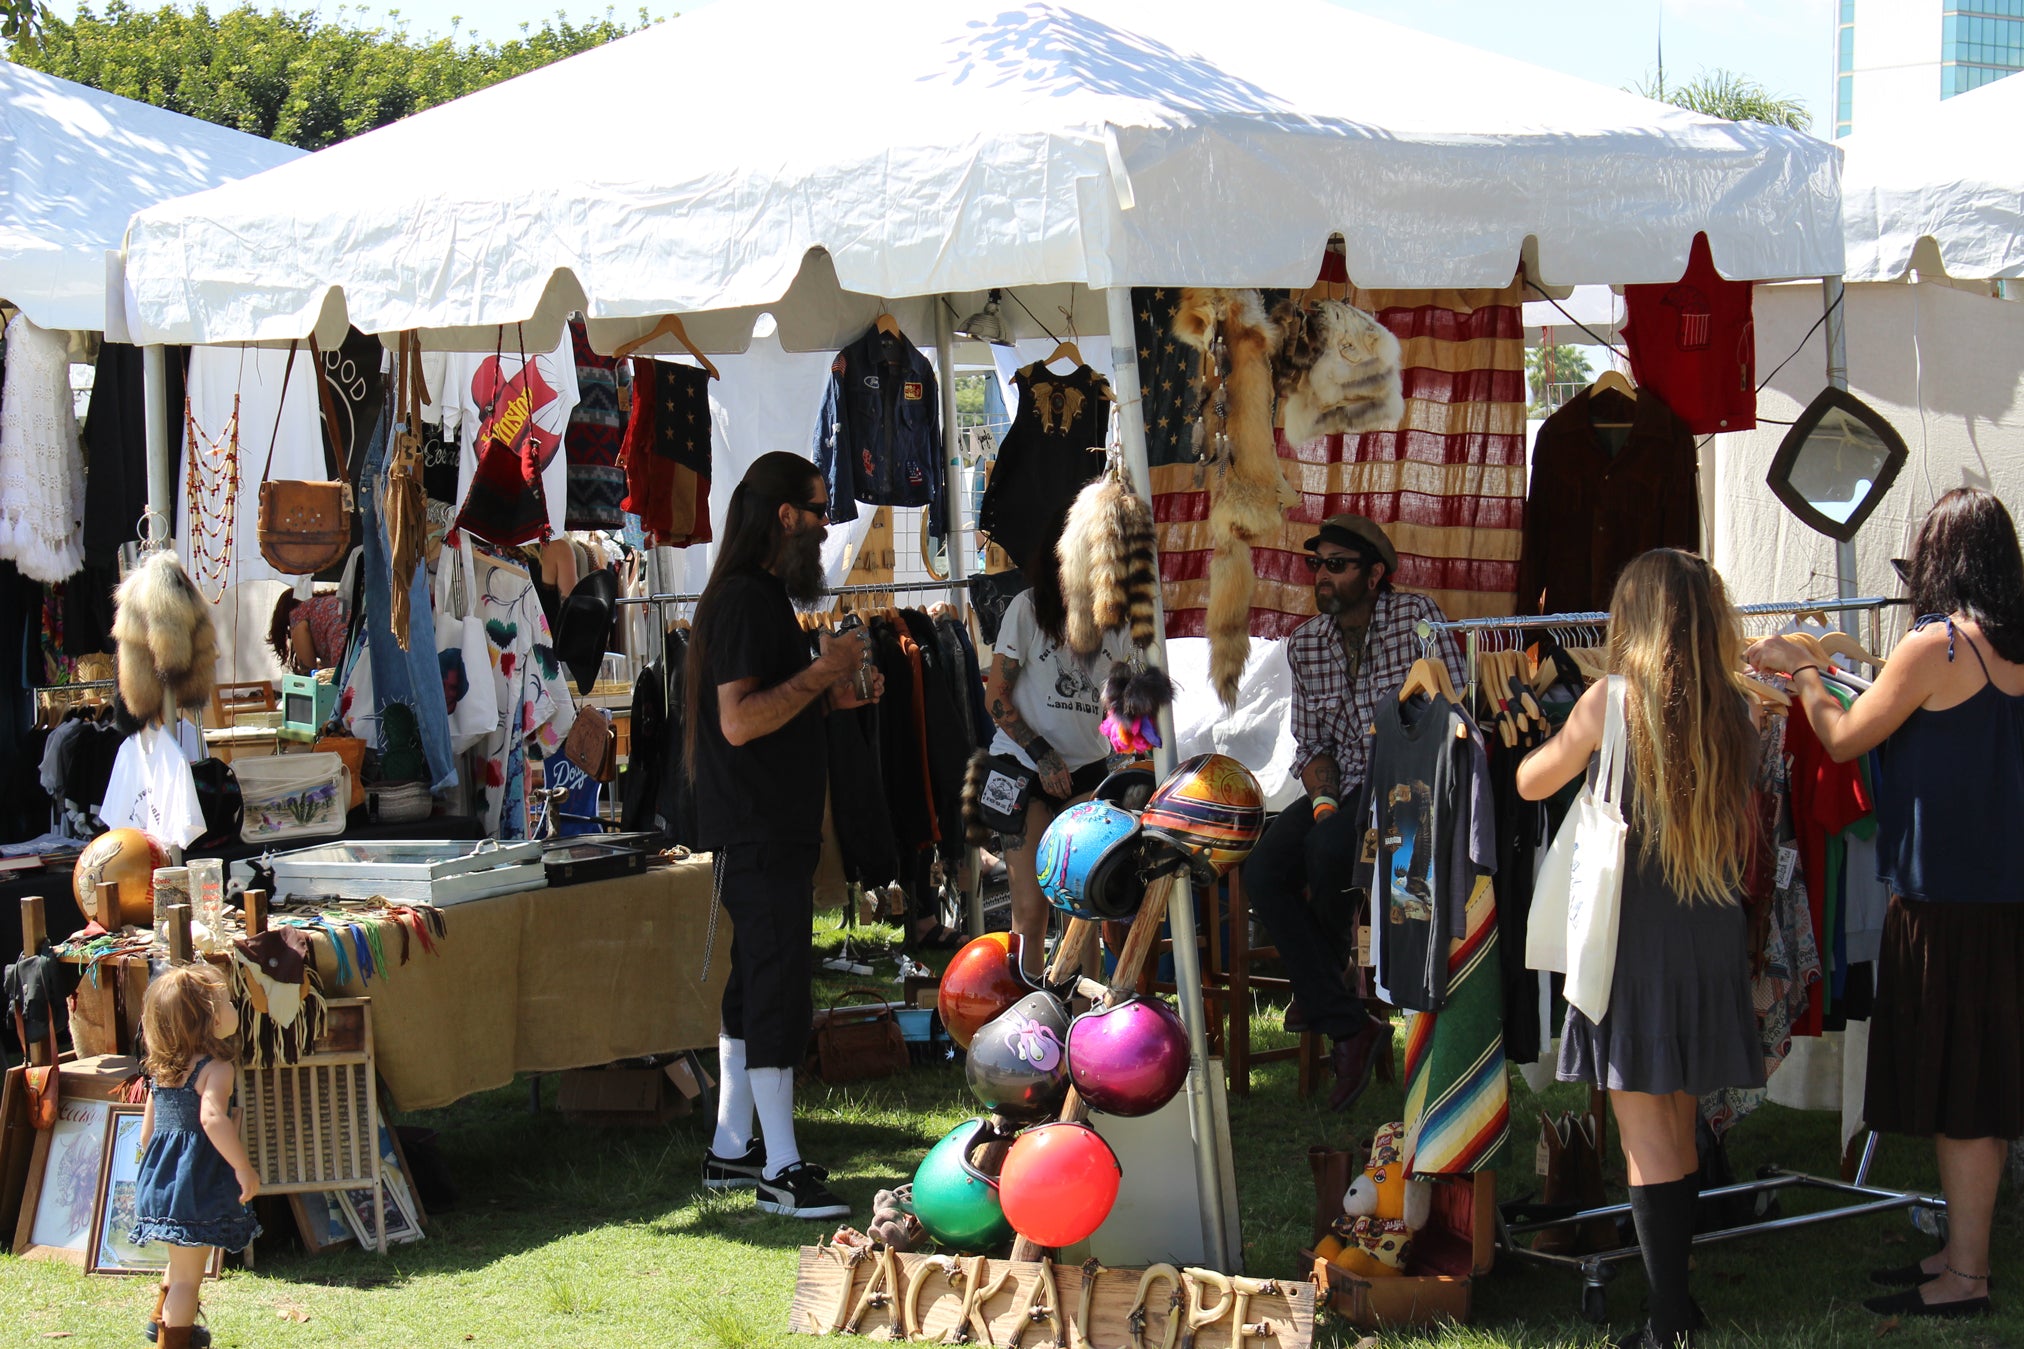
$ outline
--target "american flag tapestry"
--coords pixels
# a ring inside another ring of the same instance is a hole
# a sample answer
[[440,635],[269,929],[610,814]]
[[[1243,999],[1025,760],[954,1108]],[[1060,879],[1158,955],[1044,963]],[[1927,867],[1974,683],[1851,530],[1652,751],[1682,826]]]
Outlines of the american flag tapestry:
[[[1400,340],[1405,416],[1398,430],[1326,437],[1308,446],[1277,445],[1286,479],[1301,493],[1301,504],[1289,513],[1276,544],[1252,551],[1258,579],[1249,616],[1252,636],[1282,639],[1313,613],[1311,580],[1301,563],[1302,545],[1320,519],[1342,512],[1364,514],[1384,526],[1400,552],[1399,587],[1431,595],[1451,619],[1512,613],[1526,490],[1524,342],[1520,287],[1497,290],[1379,291],[1330,284],[1325,291],[1375,315]],[[1168,636],[1204,636],[1210,559],[1209,500],[1191,442],[1197,413],[1188,389],[1201,355],[1170,336],[1180,289],[1135,288],[1134,311]],[[1268,310],[1285,292],[1267,292],[1263,296]]]

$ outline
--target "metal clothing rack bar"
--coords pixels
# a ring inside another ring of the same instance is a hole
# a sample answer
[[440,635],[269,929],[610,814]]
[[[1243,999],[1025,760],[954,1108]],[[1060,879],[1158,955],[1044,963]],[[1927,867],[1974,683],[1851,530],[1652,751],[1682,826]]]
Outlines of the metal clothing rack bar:
[[[887,594],[937,592],[946,592],[953,589],[966,590],[971,583],[966,579],[961,581],[898,582],[886,584],[872,583],[832,587],[824,590],[824,597],[845,596],[859,594]],[[620,597],[615,603],[621,605],[651,604],[658,605],[693,603],[701,598],[700,594],[653,594],[648,596]]]

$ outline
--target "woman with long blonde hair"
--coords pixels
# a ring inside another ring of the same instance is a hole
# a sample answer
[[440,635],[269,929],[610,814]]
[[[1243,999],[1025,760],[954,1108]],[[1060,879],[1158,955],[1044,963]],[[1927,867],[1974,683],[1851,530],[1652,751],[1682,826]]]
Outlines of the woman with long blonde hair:
[[[1696,1122],[1700,1095],[1720,1088],[1761,1086],[1765,1079],[1750,986],[1746,919],[1739,896],[1759,828],[1752,794],[1762,745],[1740,677],[1741,624],[1717,574],[1702,558],[1665,548],[1631,560],[1617,580],[1611,603],[1610,669],[1623,683],[1627,745],[1624,808],[1628,826],[1615,970],[1608,1009],[1598,1022],[1570,1006],[1563,1029],[1557,1076],[1606,1088],[1616,1114],[1630,1182],[1631,1205],[1651,1291],[1647,1324],[1618,1342],[1621,1349],[1689,1344],[1700,1317],[1687,1288],[1697,1191]],[[1585,692],[1563,729],[1521,763],[1516,784],[1525,799],[1544,800],[1584,771],[1595,773],[1611,680]]]

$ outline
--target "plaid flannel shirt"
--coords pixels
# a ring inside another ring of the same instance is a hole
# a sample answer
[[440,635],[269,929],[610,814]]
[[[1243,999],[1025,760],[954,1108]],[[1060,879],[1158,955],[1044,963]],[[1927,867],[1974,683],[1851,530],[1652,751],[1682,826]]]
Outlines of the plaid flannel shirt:
[[[1318,615],[1295,630],[1285,646],[1293,684],[1294,773],[1297,777],[1314,758],[1325,755],[1337,762],[1344,798],[1361,786],[1368,770],[1371,728],[1381,699],[1394,698],[1422,649],[1414,628],[1420,619],[1440,624],[1446,619],[1437,603],[1427,596],[1393,590],[1380,593],[1368,628],[1359,673],[1352,686],[1334,615]],[[1430,653],[1444,661],[1458,690],[1465,683],[1465,670],[1454,635],[1441,631],[1433,636]]]

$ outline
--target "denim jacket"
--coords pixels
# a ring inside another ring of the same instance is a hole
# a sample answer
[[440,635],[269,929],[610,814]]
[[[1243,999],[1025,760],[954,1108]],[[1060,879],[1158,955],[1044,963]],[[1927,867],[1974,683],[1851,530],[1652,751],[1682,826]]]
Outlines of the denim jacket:
[[813,460],[826,481],[834,521],[857,519],[857,505],[930,506],[929,533],[942,538],[946,527],[946,482],[943,461],[943,437],[935,376],[928,358],[902,337],[887,336],[874,327],[836,356],[820,412]]

